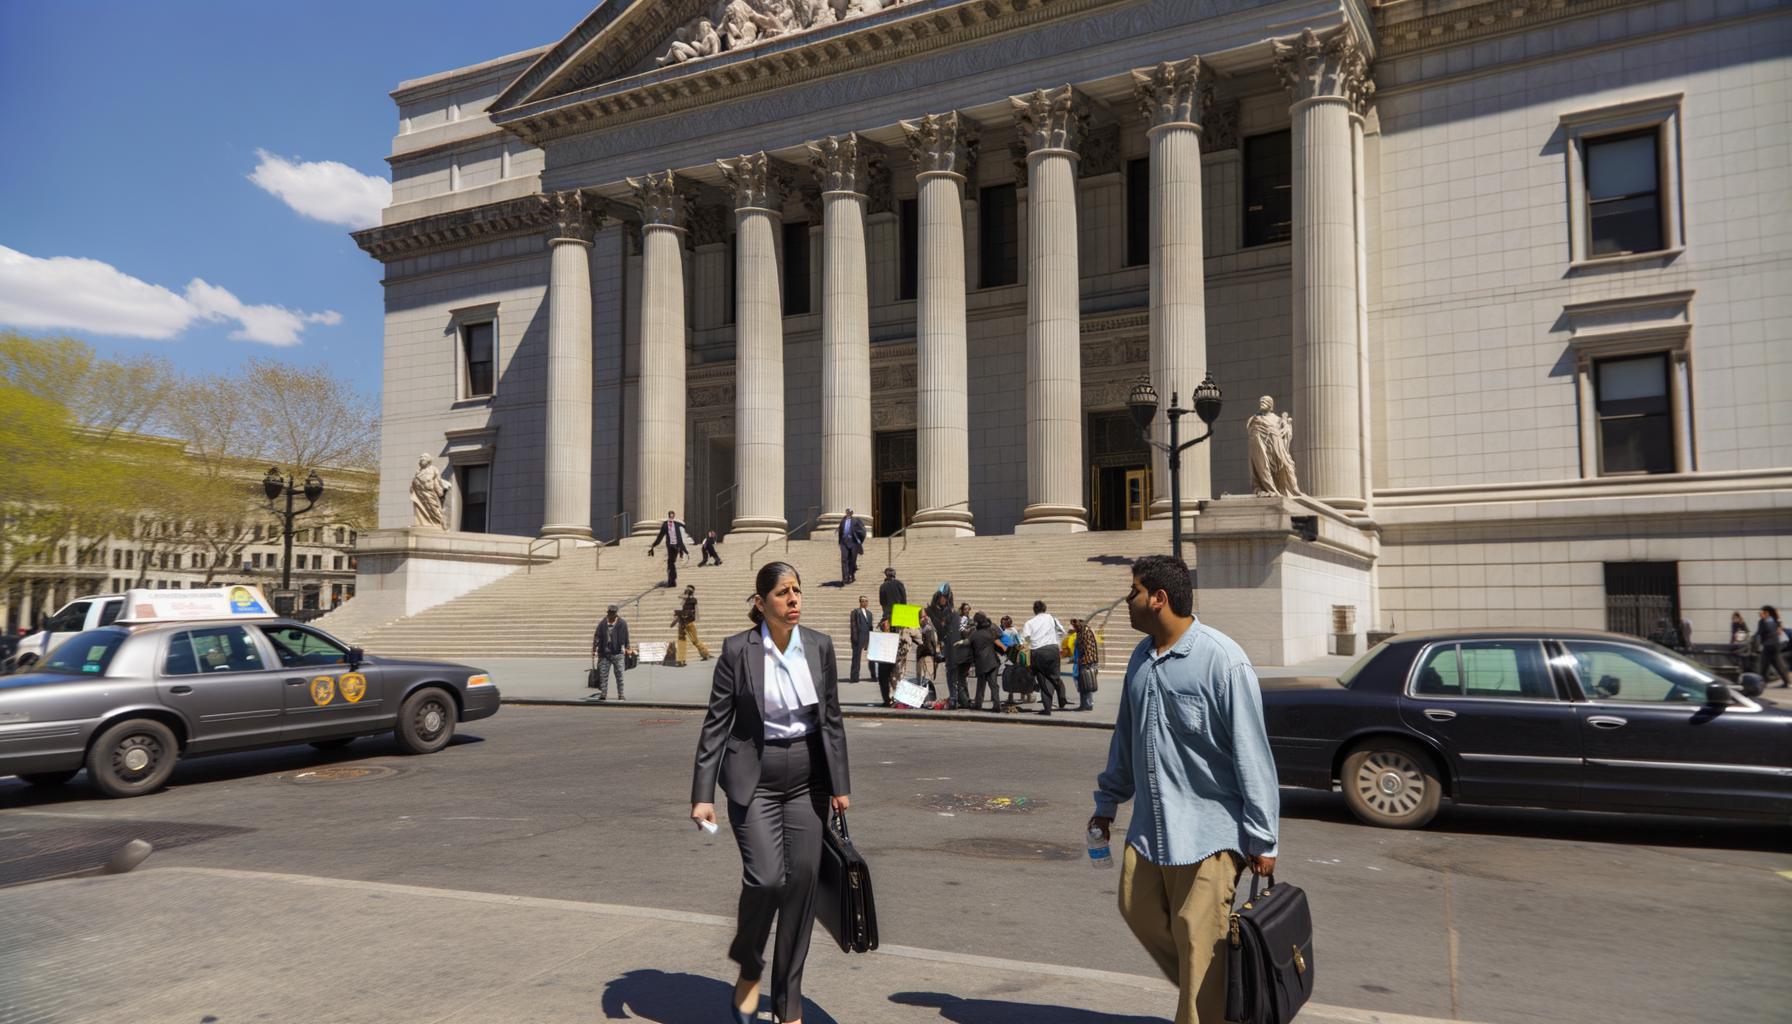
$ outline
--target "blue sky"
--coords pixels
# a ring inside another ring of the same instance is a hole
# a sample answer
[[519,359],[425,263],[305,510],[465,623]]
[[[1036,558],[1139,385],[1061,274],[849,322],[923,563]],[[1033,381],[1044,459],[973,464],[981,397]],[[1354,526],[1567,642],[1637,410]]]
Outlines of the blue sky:
[[555,41],[595,4],[595,0],[498,4],[460,0],[309,0],[305,4],[210,0],[0,0],[0,126],[4,126],[7,155],[0,163],[0,326],[83,338],[105,353],[160,353],[192,371],[232,368],[251,355],[328,365],[378,395],[382,318],[379,264],[354,247],[342,220],[368,216],[385,162],[398,117],[387,94],[399,81]]

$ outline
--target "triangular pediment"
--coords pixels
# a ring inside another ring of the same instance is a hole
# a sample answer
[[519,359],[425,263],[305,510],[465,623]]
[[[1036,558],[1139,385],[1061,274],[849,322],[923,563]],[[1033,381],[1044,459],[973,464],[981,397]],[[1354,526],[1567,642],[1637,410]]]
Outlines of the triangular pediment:
[[491,109],[496,113],[546,101],[635,74],[688,64],[694,67],[712,58],[911,4],[922,0],[604,0],[561,40],[546,51],[496,99]]

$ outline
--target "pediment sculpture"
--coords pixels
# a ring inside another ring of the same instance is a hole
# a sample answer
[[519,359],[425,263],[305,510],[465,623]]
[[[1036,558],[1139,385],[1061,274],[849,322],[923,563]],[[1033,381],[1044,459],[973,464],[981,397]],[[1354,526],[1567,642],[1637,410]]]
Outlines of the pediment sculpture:
[[661,66],[673,65],[751,46],[757,43],[890,8],[906,0],[716,0],[709,14],[694,19],[677,30],[668,49],[655,62]]

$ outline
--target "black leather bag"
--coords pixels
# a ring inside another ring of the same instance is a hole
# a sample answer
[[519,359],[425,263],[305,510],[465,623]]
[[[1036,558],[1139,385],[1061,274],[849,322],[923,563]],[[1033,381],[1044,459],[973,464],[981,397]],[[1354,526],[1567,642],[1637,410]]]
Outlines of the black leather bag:
[[591,689],[596,689],[600,687],[600,679],[599,670],[596,664],[596,655],[594,651],[592,660],[592,664],[588,670],[586,686]]
[[637,653],[633,651],[627,651],[624,657],[625,669],[632,670],[639,666],[639,657]]
[[1291,885],[1278,885],[1271,874],[1265,887],[1260,877],[1253,874],[1249,899],[1230,915],[1227,954],[1226,1020],[1246,1024],[1287,1024],[1312,995],[1315,971],[1312,923],[1305,891]]
[[879,942],[874,898],[868,865],[851,841],[844,814],[835,812],[824,832],[817,904],[817,915],[844,953],[865,952],[877,949]]

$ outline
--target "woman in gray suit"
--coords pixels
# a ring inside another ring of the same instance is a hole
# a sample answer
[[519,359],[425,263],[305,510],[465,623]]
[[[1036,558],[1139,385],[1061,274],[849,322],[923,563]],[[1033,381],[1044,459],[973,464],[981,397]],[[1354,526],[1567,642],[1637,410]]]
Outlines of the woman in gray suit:
[[741,967],[730,1009],[737,1024],[751,1022],[758,1011],[765,942],[777,917],[771,996],[777,1021],[801,1024],[801,982],[813,924],[823,833],[830,811],[846,811],[850,793],[846,740],[837,693],[837,666],[830,636],[799,625],[802,583],[794,566],[773,561],[758,571],[750,617],[755,626],[724,641],[715,669],[709,706],[696,753],[690,818],[699,825],[716,822],[714,792],[719,779],[744,868],[737,931],[729,956]]

